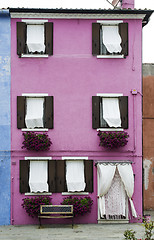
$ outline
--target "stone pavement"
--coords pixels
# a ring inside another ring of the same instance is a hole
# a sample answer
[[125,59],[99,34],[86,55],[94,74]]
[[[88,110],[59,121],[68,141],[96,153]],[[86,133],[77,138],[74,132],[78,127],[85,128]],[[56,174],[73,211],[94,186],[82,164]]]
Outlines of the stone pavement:
[[125,230],[130,229],[136,231],[136,238],[140,238],[144,237],[144,228],[142,224],[136,223],[138,224],[116,224],[112,225],[106,224],[87,224],[75,225],[73,229],[72,229],[71,225],[44,225],[39,229],[38,225],[13,226],[0,226],[0,239],[3,240],[50,240],[48,239],[55,240],[105,240],[124,239],[124,238],[123,234]]
[[[143,238],[144,236],[144,227],[139,223],[135,223],[133,224],[75,224],[73,230],[71,225],[67,225],[61,224],[63,225],[43,225],[40,229],[38,225],[29,225],[11,226],[13,225],[7,226],[0,226],[0,240],[107,240],[112,240],[124,239],[123,232],[128,229],[130,230],[131,229],[136,232],[136,237],[139,238]],[[154,212],[150,215],[152,215],[152,220],[154,220]]]

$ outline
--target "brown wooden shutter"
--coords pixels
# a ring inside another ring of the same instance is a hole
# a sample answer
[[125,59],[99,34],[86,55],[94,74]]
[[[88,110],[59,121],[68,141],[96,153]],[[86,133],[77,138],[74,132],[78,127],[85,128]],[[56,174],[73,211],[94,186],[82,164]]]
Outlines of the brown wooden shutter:
[[46,22],[45,25],[45,44],[46,48],[45,53],[49,55],[53,55],[53,23],[51,22]]
[[92,128],[95,129],[99,128],[100,126],[100,97],[98,96],[92,96]]
[[128,96],[121,96],[123,97],[119,97],[119,103],[121,118],[122,124],[122,128],[127,129],[128,129]]
[[17,96],[17,127],[18,129],[25,128],[26,128],[25,122],[25,118],[26,104],[26,97],[22,96]]
[[20,175],[19,173],[20,177],[20,193],[23,193],[30,192],[29,183],[29,171],[30,161],[28,160],[20,160]]
[[49,160],[48,163],[48,180],[49,188],[49,192],[55,193],[56,191],[56,160]]
[[122,41],[121,45],[122,49],[121,54],[124,54],[126,57],[128,54],[128,23],[120,23],[119,26],[119,33],[122,39]]
[[57,174],[56,181],[56,192],[58,193],[65,192],[67,191],[66,180],[66,169],[65,160],[57,160],[56,163],[56,176]]
[[84,160],[84,166],[85,178],[86,186],[85,191],[88,192],[93,192],[93,160]]
[[27,28],[26,23],[22,22],[17,22],[17,53],[20,57],[22,53],[23,54],[26,53],[26,44]]
[[100,24],[98,23],[92,23],[92,55],[100,55]]
[[44,127],[47,128],[51,129],[53,128],[54,118],[54,113],[53,100],[53,96],[48,96],[44,97],[45,101],[44,110]]

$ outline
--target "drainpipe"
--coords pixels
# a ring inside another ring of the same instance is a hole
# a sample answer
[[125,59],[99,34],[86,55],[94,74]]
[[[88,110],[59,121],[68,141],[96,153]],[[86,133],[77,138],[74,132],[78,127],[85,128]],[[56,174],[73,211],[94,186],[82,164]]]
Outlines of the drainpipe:
[[14,183],[14,177],[11,178],[11,184],[12,182],[11,187],[11,225],[14,225],[14,219],[13,216],[14,218],[13,213],[13,207],[14,193],[14,185],[13,187]]

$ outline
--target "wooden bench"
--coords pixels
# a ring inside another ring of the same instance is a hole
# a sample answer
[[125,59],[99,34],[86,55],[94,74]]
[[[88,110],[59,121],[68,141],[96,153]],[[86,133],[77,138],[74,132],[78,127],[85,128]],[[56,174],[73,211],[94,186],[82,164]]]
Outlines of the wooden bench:
[[38,216],[40,225],[41,227],[41,219],[44,218],[72,218],[72,229],[73,227],[73,216],[74,218],[73,211],[73,205],[41,205],[40,208],[40,215]]

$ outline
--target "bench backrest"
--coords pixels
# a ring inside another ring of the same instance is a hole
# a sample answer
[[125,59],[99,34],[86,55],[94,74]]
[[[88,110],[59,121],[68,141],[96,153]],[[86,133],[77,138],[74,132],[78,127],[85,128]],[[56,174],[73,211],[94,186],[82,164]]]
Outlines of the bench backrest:
[[41,205],[40,208],[40,213],[43,214],[73,214],[73,205]]

